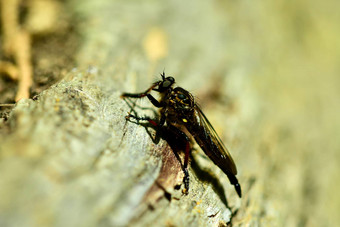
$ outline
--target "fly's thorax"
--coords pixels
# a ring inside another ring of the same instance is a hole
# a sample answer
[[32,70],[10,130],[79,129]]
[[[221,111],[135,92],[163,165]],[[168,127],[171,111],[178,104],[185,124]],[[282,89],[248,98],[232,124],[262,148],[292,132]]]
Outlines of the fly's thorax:
[[193,96],[187,91],[179,87],[175,87],[177,88],[172,89],[163,100],[164,100],[166,104],[165,113],[166,111],[167,121],[170,122],[174,122],[177,124],[186,125],[186,124],[191,122],[193,117],[194,111],[194,107],[195,105]]
[[182,112],[192,112],[194,108],[194,99],[192,95],[187,91],[182,88],[178,87],[174,88],[174,90],[173,88],[168,97],[168,104],[177,111]]

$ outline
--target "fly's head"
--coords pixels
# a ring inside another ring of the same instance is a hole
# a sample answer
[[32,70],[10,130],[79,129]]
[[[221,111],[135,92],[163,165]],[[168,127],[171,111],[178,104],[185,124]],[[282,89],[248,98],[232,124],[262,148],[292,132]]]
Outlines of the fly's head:
[[152,89],[161,93],[165,92],[172,88],[173,84],[175,83],[175,79],[174,78],[170,76],[171,77],[165,77],[165,74],[164,71],[161,75],[162,79],[161,81],[156,82],[157,87],[158,88]]

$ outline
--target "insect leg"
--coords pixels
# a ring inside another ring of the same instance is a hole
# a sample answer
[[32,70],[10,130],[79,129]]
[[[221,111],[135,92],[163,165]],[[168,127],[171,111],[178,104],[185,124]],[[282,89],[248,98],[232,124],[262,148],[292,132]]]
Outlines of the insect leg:
[[159,108],[162,107],[163,107],[162,103],[161,103],[152,96],[153,95],[147,94],[147,97],[154,106]]
[[128,121],[131,117],[132,118],[138,121],[143,120],[143,121],[147,121],[154,126],[160,128],[165,124],[165,120],[166,118],[164,114],[161,114],[161,117],[159,123],[158,123],[154,120],[149,117],[139,117],[130,113],[127,113],[129,114],[125,117]]
[[152,119],[148,117],[140,117],[130,114],[129,114],[125,117],[128,121],[131,117],[132,118],[138,121],[140,120],[147,121],[151,124],[156,127],[158,126],[157,122]]
[[149,93],[157,86],[158,86],[159,83],[154,83],[153,85],[144,92],[140,93],[124,93],[120,96],[123,98],[127,97],[134,98],[142,98],[148,95],[148,93]]
[[149,89],[145,92],[141,93],[135,93],[137,94],[131,93],[124,93],[120,96],[123,98],[129,97],[130,98],[142,98],[146,96],[147,96],[147,97],[154,106],[158,108],[163,107],[163,105],[150,94],[147,94],[153,89]]
[[[190,151],[191,151],[190,144],[190,140],[186,134],[182,131],[176,127],[172,125],[168,125],[166,128],[168,132],[166,136],[166,139],[170,146],[176,150],[182,150],[184,146],[183,145],[185,142],[185,155],[183,167],[184,177],[183,181],[185,188],[185,189],[184,193],[187,194],[189,190],[189,179],[188,166]],[[171,135],[170,137],[169,133],[170,131]]]
[[187,168],[189,160],[189,155],[191,150],[190,148],[190,144],[188,140],[186,143],[185,153],[184,166],[184,175],[185,173],[184,179],[184,183],[187,190],[186,193],[188,193],[189,189],[189,177],[188,168]]

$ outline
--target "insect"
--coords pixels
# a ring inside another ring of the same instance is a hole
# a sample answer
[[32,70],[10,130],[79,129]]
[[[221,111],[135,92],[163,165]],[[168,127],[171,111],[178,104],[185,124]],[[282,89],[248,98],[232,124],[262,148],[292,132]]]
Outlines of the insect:
[[[224,145],[209,121],[204,114],[201,109],[195,101],[193,95],[181,87],[174,87],[175,81],[174,77],[165,77],[165,72],[161,73],[162,80],[153,83],[152,86],[142,93],[124,93],[120,96],[123,98],[142,98],[146,96],[154,106],[160,108],[160,118],[158,122],[148,117],[139,117],[129,114],[126,118],[133,118],[137,120],[145,120],[147,121],[156,127],[161,128],[165,127],[178,137],[186,142],[184,162],[184,177],[183,181],[187,192],[189,189],[189,183],[188,164],[190,152],[190,140],[186,133],[189,132],[204,152],[227,176],[230,182],[234,187],[239,197],[241,197],[241,187],[236,177],[237,173],[237,168],[228,150]],[[150,94],[153,90],[159,93],[161,97],[159,101]]]

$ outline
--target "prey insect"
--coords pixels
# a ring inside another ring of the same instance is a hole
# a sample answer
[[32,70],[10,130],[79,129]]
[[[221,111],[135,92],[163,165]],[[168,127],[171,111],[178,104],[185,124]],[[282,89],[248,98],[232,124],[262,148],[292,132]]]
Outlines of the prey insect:
[[[189,191],[189,181],[188,166],[190,151],[190,140],[185,132],[189,132],[204,152],[227,176],[230,182],[234,187],[239,197],[241,197],[241,187],[236,177],[237,173],[237,168],[229,152],[219,137],[209,121],[203,113],[201,109],[195,101],[193,95],[181,87],[174,87],[175,81],[174,77],[165,77],[164,71],[161,75],[162,79],[152,84],[152,86],[142,93],[124,93],[120,96],[123,98],[140,98],[147,97],[154,106],[160,108],[160,117],[159,122],[147,117],[140,117],[130,114],[125,118],[133,118],[137,120],[146,120],[156,127],[161,128],[166,128],[186,142],[185,154],[183,167],[185,176],[183,180],[186,190]],[[161,97],[159,101],[150,94],[153,91],[158,92]]]

